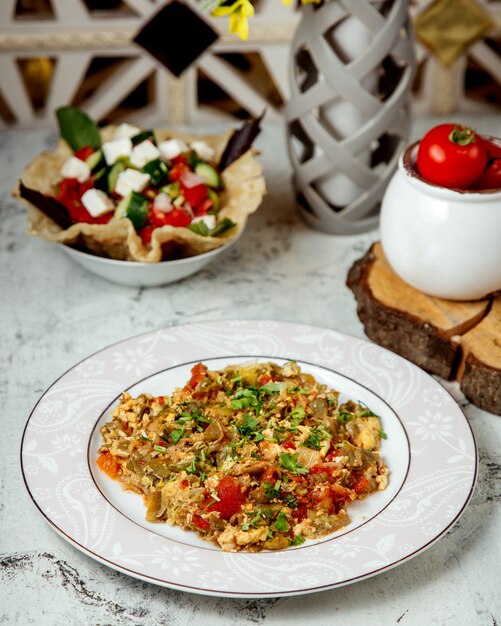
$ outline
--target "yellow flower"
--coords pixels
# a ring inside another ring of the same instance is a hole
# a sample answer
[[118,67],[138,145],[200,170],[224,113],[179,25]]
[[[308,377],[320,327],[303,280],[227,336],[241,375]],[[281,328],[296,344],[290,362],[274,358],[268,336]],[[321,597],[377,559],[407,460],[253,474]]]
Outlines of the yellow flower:
[[238,34],[242,40],[247,40],[249,31],[248,19],[254,15],[254,8],[250,0],[237,0],[231,5],[218,6],[211,11],[214,16],[229,16],[229,28],[231,34]]

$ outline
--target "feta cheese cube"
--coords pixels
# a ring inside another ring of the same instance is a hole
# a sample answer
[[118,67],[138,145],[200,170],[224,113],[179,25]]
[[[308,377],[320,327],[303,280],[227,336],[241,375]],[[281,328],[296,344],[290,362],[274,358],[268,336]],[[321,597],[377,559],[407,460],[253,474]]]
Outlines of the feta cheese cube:
[[213,230],[216,226],[216,217],[213,215],[203,215],[205,216],[200,216],[193,218],[192,223],[203,222],[204,222],[209,230]]
[[114,209],[115,207],[114,203],[108,195],[102,191],[97,189],[89,189],[82,195],[81,199],[82,203],[92,217],[97,217]]
[[91,171],[89,165],[84,161],[72,155],[64,164],[61,169],[60,173],[63,178],[75,178],[81,183],[86,181],[90,176]]
[[107,164],[107,165],[111,165],[116,162],[119,157],[129,157],[132,152],[132,143],[130,138],[125,137],[123,138],[104,143],[102,146],[102,151]]
[[131,125],[127,123],[123,123],[116,128],[114,132],[113,139],[131,138],[140,133],[141,129],[135,126]]
[[158,148],[162,156],[165,160],[170,160],[178,156],[184,152],[188,151],[188,145],[184,141],[176,139],[171,139],[160,142],[158,145]]
[[158,148],[149,140],[145,140],[133,148],[130,159],[130,163],[136,167],[140,169],[149,162],[159,158],[161,154]]
[[208,144],[203,141],[191,141],[190,146],[198,155],[202,159],[207,161],[211,161],[214,157],[215,153],[213,149]]
[[118,176],[115,192],[124,197],[133,191],[140,192],[146,187],[150,179],[150,175],[130,168],[128,168],[123,172],[121,172]]

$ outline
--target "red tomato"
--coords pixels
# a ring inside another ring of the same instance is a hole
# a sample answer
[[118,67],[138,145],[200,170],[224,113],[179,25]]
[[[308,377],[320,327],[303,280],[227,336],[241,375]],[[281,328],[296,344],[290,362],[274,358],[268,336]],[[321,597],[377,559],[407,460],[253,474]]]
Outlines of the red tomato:
[[91,146],[87,145],[77,150],[73,155],[83,161],[87,161],[86,160],[90,155],[94,153],[94,149]]
[[168,213],[154,208],[152,205],[149,210],[148,215],[147,221],[152,225],[158,227],[168,225],[167,217]]
[[308,513],[308,509],[306,505],[305,504],[301,504],[292,512],[293,516],[297,521],[298,523],[302,521],[307,518]]
[[205,198],[199,205],[195,207],[194,212],[196,216],[200,216],[205,215],[212,209],[214,203],[213,202],[210,198]]
[[193,518],[193,522],[198,528],[202,530],[206,530],[209,529],[210,525],[209,521],[194,513]]
[[187,162],[179,162],[169,171],[169,177],[172,182],[178,182],[183,173],[190,170],[186,163]]
[[185,389],[189,388],[190,389],[195,389],[199,382],[206,378],[207,374],[207,368],[203,363],[198,363],[192,368],[191,373],[192,375],[190,380],[185,387]]
[[282,447],[285,449],[290,449],[295,450],[296,448],[296,446],[292,440],[288,440],[282,443]]
[[501,143],[496,143],[484,138],[484,143],[486,147],[488,155],[488,160],[487,165],[482,175],[473,186],[474,189],[482,190],[493,189],[497,189],[501,188]]
[[487,161],[487,153],[483,139],[470,128],[452,124],[442,124],[431,129],[420,142],[417,159],[417,168],[420,174],[428,181],[447,188],[467,189],[483,174]]
[[228,519],[240,511],[241,507],[245,500],[245,498],[240,484],[238,480],[230,476],[226,476],[221,479],[216,488],[216,490],[219,501],[214,502],[207,507],[207,511],[214,511],[219,512],[222,519]]
[[89,189],[93,188],[93,180],[92,177],[83,183],[79,183],[77,179],[63,179],[59,185],[59,192],[56,199],[67,208],[72,219],[76,222],[94,224],[103,224],[108,223],[113,216],[113,211],[108,212],[100,216],[95,218],[90,215],[81,202],[82,195]]
[[150,226],[146,226],[141,228],[138,232],[139,235],[144,245],[148,245],[151,241],[152,236],[153,232],[157,227],[158,226],[151,225]]
[[181,154],[171,159],[172,166],[173,165],[182,164],[186,165],[187,163],[187,158],[185,155]]
[[196,185],[192,187],[187,187],[181,182],[181,186],[185,199],[191,206],[196,207],[204,201],[207,196],[207,186],[203,184]]
[[367,478],[365,476],[361,476],[355,483],[352,487],[353,490],[359,495],[366,491],[369,486],[369,482]]
[[264,374],[258,377],[258,383],[261,385],[265,385],[269,382],[273,381],[272,380],[271,376],[268,374]]
[[184,227],[188,226],[191,222],[192,218],[183,210],[178,208],[174,208],[173,210],[165,214],[165,225],[169,225],[175,227]]
[[122,470],[120,465],[110,453],[106,452],[105,453],[101,453],[99,457],[96,462],[102,471],[108,475],[111,479],[117,479]]
[[273,482],[275,479],[277,475],[277,470],[271,465],[262,473],[261,478],[262,482]]

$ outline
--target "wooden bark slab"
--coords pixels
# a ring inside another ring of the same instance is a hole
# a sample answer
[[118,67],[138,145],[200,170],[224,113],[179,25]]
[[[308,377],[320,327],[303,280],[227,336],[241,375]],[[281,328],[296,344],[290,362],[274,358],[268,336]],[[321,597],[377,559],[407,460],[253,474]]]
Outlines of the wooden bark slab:
[[358,304],[357,310],[367,335],[377,343],[398,353],[430,372],[448,380],[461,379],[461,387],[468,399],[478,406],[494,413],[501,414],[501,296],[494,301],[458,302],[431,297],[412,288],[395,274],[385,258],[381,245],[377,242],[349,271],[347,284],[354,293]]

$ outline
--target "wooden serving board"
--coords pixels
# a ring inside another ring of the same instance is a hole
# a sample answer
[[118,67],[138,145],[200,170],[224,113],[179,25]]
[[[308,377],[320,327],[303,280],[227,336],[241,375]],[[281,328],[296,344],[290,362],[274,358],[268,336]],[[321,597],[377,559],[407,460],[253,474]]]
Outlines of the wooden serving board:
[[501,296],[474,302],[457,302],[428,296],[411,287],[396,275],[385,258],[381,244],[376,242],[362,258],[355,262],[348,274],[347,285],[354,292],[358,305],[357,310],[368,337],[377,343],[403,356],[429,372],[438,375],[447,380],[458,380],[465,396],[478,407],[501,416]]

